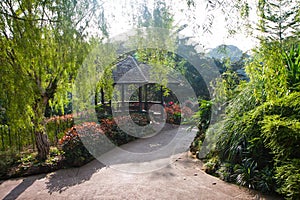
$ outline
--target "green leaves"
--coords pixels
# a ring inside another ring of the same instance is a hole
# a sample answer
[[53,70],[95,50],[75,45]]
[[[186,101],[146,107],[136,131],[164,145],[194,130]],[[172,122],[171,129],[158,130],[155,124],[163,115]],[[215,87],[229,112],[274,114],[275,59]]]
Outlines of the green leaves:
[[247,159],[244,159],[241,165],[237,164],[234,168],[233,176],[236,178],[236,183],[240,185],[248,187],[250,189],[254,189],[256,188],[255,184],[257,177],[258,172],[257,167],[257,163],[250,158],[245,158]]
[[300,121],[296,119],[291,119],[291,117],[287,118],[280,117],[279,115],[272,115],[268,116],[265,116],[262,122],[263,124],[262,129],[262,133],[265,138],[266,146],[272,149],[274,156],[275,154],[275,159],[282,160],[286,160],[287,158],[296,157],[300,154],[299,148],[300,140]]
[[298,17],[299,13],[299,2],[286,1],[278,0],[273,1],[267,0],[259,0],[258,5],[258,10],[260,19],[258,24],[259,28],[263,35],[261,39],[262,41],[266,39],[267,40],[272,41],[276,40],[280,42],[289,37],[291,32],[294,34],[299,31],[298,29],[300,21]]
[[[78,68],[80,67],[88,52],[89,43],[85,39],[85,35],[83,27],[86,27],[93,14],[96,4],[94,0],[88,1],[58,0],[53,2],[49,1],[40,1],[32,0],[28,1],[1,1],[0,6],[0,36],[1,40],[0,47],[2,51],[0,57],[2,65],[1,70],[0,98],[8,99],[5,105],[8,122],[7,123],[11,129],[13,134],[19,135],[22,140],[29,137],[34,125],[36,133],[43,134],[44,118],[45,109],[50,104],[57,109],[63,108],[69,101],[69,93]],[[38,149],[40,153],[42,149]]]
[[294,90],[299,91],[300,89],[300,44],[298,44],[292,46],[289,51],[283,53],[284,60],[286,64],[288,80],[289,87],[294,91]]
[[[276,191],[289,199],[299,199],[299,184],[300,126],[300,95],[299,91],[300,79],[300,47],[299,42],[296,36],[286,37],[283,35],[285,23],[291,22],[289,17],[294,15],[293,11],[299,11],[299,7],[292,11],[285,10],[279,15],[272,13],[277,11],[270,8],[276,6],[276,9],[282,9],[284,5],[288,1],[280,2],[280,5],[276,5],[277,1],[272,5],[267,1],[259,1],[261,8],[267,8],[262,12],[263,24],[262,30],[269,34],[269,38],[264,37],[261,41],[260,46],[253,56],[252,61],[247,64],[246,71],[251,81],[239,83],[234,81],[234,74],[228,72],[223,75],[223,79],[220,79],[216,87],[215,97],[214,101],[219,102],[226,102],[225,114],[218,124],[222,127],[216,130],[216,135],[219,135],[216,148],[210,155],[219,157],[221,164],[221,171],[226,172],[226,179],[233,180],[238,184],[268,192]],[[270,27],[266,24],[272,21],[275,23],[275,27]],[[229,167],[224,169],[224,163],[229,163]],[[280,23],[280,16],[282,21],[277,28],[276,23]],[[275,32],[270,32],[273,28]],[[228,174],[231,174],[230,179]]]
[[277,190],[278,193],[285,195],[285,198],[291,200],[295,200],[299,199],[300,193],[300,165],[300,160],[299,158],[297,159],[293,159],[283,163],[282,165],[276,168],[276,174],[275,176],[277,180],[278,185],[280,186]]

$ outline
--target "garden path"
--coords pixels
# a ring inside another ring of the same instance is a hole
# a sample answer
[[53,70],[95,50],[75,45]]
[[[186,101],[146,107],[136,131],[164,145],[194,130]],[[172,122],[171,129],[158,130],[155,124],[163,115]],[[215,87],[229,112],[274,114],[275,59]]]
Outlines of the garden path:
[[[64,169],[51,173],[4,181],[0,185],[0,199],[93,199],[183,199],[196,200],[207,199],[274,199],[274,197],[261,196],[244,188],[241,188],[235,185],[226,183],[216,178],[205,173],[201,169],[202,165],[200,161],[192,158],[188,155],[186,147],[188,147],[194,136],[194,132],[187,132],[185,126],[178,129],[168,130],[150,138],[140,139],[122,146],[122,149],[115,149],[105,154],[100,160],[105,163],[95,160],[80,168]],[[160,147],[166,146],[170,145],[162,151],[159,151]],[[168,149],[174,149],[170,153]],[[150,152],[147,156],[144,152]]]

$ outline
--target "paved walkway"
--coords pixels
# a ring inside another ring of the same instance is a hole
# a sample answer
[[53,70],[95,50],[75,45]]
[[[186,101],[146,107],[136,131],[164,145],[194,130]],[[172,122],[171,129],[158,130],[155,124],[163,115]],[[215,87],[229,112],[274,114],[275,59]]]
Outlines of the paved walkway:
[[[99,158],[102,162],[95,160],[80,168],[66,169],[56,171],[51,173],[23,178],[8,180],[0,184],[0,199],[98,199],[183,199],[196,200],[206,199],[275,199],[261,196],[232,184],[226,183],[201,171],[201,162],[188,156],[187,149],[194,136],[194,132],[188,133],[184,127],[177,130],[165,131],[153,137],[138,140],[122,146],[122,148],[115,149]],[[168,152],[169,147],[174,147],[172,153]],[[162,148],[168,145],[168,148]]]

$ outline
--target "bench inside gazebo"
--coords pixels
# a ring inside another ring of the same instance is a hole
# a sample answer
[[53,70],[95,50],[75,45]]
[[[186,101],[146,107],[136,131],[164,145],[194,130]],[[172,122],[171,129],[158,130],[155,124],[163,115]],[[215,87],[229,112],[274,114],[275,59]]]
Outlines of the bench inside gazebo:
[[[113,84],[114,88],[114,93],[112,98],[108,102],[105,98],[105,93],[103,88],[100,89],[101,102],[99,103],[104,106],[112,108],[113,112],[118,112],[122,113],[123,111],[138,112],[143,112],[148,113],[150,108],[155,115],[161,115],[163,111],[164,99],[164,87],[156,82],[157,78],[155,78],[150,66],[146,64],[142,63],[138,63],[134,57],[130,56],[121,61],[116,64],[112,71]],[[166,76],[168,84],[179,84],[179,81],[169,75]],[[160,105],[155,111],[155,106],[151,107],[154,105]]]

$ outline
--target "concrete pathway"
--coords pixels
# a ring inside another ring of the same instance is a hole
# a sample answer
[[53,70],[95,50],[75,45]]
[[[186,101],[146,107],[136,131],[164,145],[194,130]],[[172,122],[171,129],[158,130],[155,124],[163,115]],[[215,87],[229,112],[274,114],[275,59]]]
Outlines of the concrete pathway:
[[[138,140],[122,146],[111,151],[102,156],[99,160],[95,160],[80,168],[65,169],[47,174],[9,180],[2,182],[0,186],[0,199],[98,199],[161,199],[187,199],[191,200],[212,199],[274,199],[274,197],[261,196],[250,191],[232,184],[226,183],[205,173],[201,169],[202,163],[198,160],[193,159],[188,156],[187,149],[194,136],[194,132],[187,132],[185,127],[182,128],[165,131],[153,137]],[[168,151],[171,147],[172,151]]]

